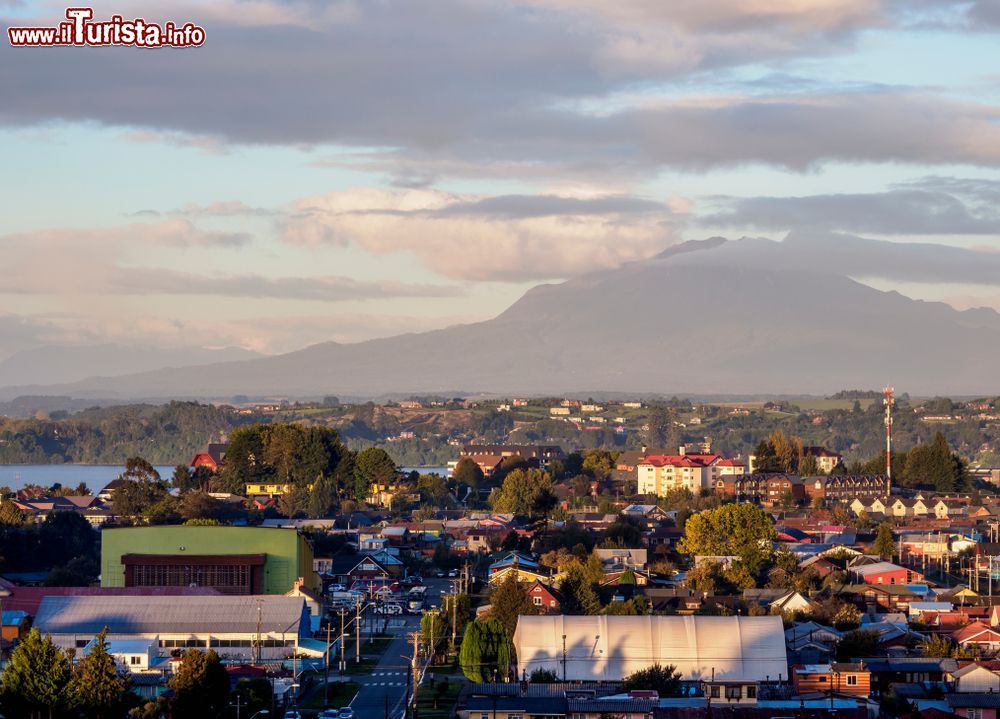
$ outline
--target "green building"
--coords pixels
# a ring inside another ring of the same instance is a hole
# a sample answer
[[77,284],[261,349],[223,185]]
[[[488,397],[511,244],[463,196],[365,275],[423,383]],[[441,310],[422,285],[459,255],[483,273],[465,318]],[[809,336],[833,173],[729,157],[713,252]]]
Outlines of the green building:
[[101,583],[103,587],[166,586],[202,586],[214,588],[224,594],[284,594],[293,590],[297,578],[303,578],[303,587],[319,591],[322,583],[313,569],[313,553],[310,543],[296,529],[217,526],[187,526],[181,525],[102,529]]

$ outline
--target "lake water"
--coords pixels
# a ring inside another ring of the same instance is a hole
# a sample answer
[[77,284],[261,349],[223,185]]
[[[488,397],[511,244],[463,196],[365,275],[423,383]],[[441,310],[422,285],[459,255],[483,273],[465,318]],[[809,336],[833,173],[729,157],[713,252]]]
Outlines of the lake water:
[[[82,481],[93,493],[97,493],[124,471],[124,465],[45,464],[46,465],[0,465],[0,486],[7,486],[15,490],[31,484],[47,487],[57,483],[70,487],[75,487]],[[157,466],[157,470],[164,479],[169,480],[174,470],[174,466]]]
[[[124,465],[43,464],[45,465],[0,465],[0,486],[6,486],[16,490],[30,484],[49,487],[56,483],[75,488],[80,482],[84,482],[92,493],[97,493],[124,471]],[[409,472],[413,470],[423,473],[435,473],[447,476],[447,467],[404,467],[402,471]],[[174,470],[174,466],[159,466],[155,468],[165,480],[170,480]]]

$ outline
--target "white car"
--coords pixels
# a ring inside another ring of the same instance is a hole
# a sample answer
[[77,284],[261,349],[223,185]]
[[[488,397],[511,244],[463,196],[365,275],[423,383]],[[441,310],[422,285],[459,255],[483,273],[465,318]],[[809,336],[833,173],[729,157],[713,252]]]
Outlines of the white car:
[[398,615],[403,613],[403,607],[398,604],[387,603],[375,607],[375,612],[381,614]]

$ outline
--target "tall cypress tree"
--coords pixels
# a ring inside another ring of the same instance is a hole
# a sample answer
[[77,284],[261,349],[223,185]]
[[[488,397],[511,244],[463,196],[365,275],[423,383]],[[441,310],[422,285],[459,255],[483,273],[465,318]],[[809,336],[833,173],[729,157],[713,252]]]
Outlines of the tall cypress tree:
[[120,668],[108,651],[107,634],[108,630],[106,626],[97,636],[94,643],[77,667],[72,687],[74,704],[80,708],[86,716],[101,719],[121,716],[124,710],[125,700],[131,684],[130,676],[127,670]]
[[2,700],[7,715],[41,719],[62,711],[69,706],[71,674],[71,667],[68,658],[52,641],[50,635],[43,638],[36,627],[15,649],[2,676]]

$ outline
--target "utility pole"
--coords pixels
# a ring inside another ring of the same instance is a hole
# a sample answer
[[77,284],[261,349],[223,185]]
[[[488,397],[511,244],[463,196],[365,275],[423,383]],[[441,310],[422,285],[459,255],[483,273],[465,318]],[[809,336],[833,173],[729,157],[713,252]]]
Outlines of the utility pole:
[[329,668],[330,662],[330,651],[332,627],[329,621],[327,621],[327,637],[325,657],[324,668],[324,673],[325,677],[324,682],[324,705],[328,705]]
[[884,395],[885,415],[884,420],[886,431],[886,456],[887,496],[891,495],[891,483],[892,479],[891,464],[891,430],[893,422],[892,415],[892,408],[894,404],[894,390],[891,386],[884,389]]
[[255,662],[258,666],[261,662],[262,656],[262,602],[259,598],[257,601],[257,616],[256,637],[255,658]]
[[418,660],[419,644],[421,636],[421,632],[412,632],[411,635],[413,642],[413,654],[411,666],[413,679],[412,696],[412,705],[415,713],[417,705],[417,690],[420,680],[418,672]]
[[346,612],[342,607],[339,612],[341,621],[340,642],[340,672],[343,676],[345,672],[345,632],[344,623]]
[[450,650],[453,654],[455,652],[457,636],[457,601],[458,597],[457,594],[453,594],[451,598],[452,608],[452,632]]
[[356,662],[360,664],[360,644],[361,622],[361,601],[359,597],[356,604],[355,636],[356,640]]
[[563,633],[562,638],[562,653],[563,675],[563,682],[566,683],[567,669],[566,671],[567,662],[566,641],[567,635]]

